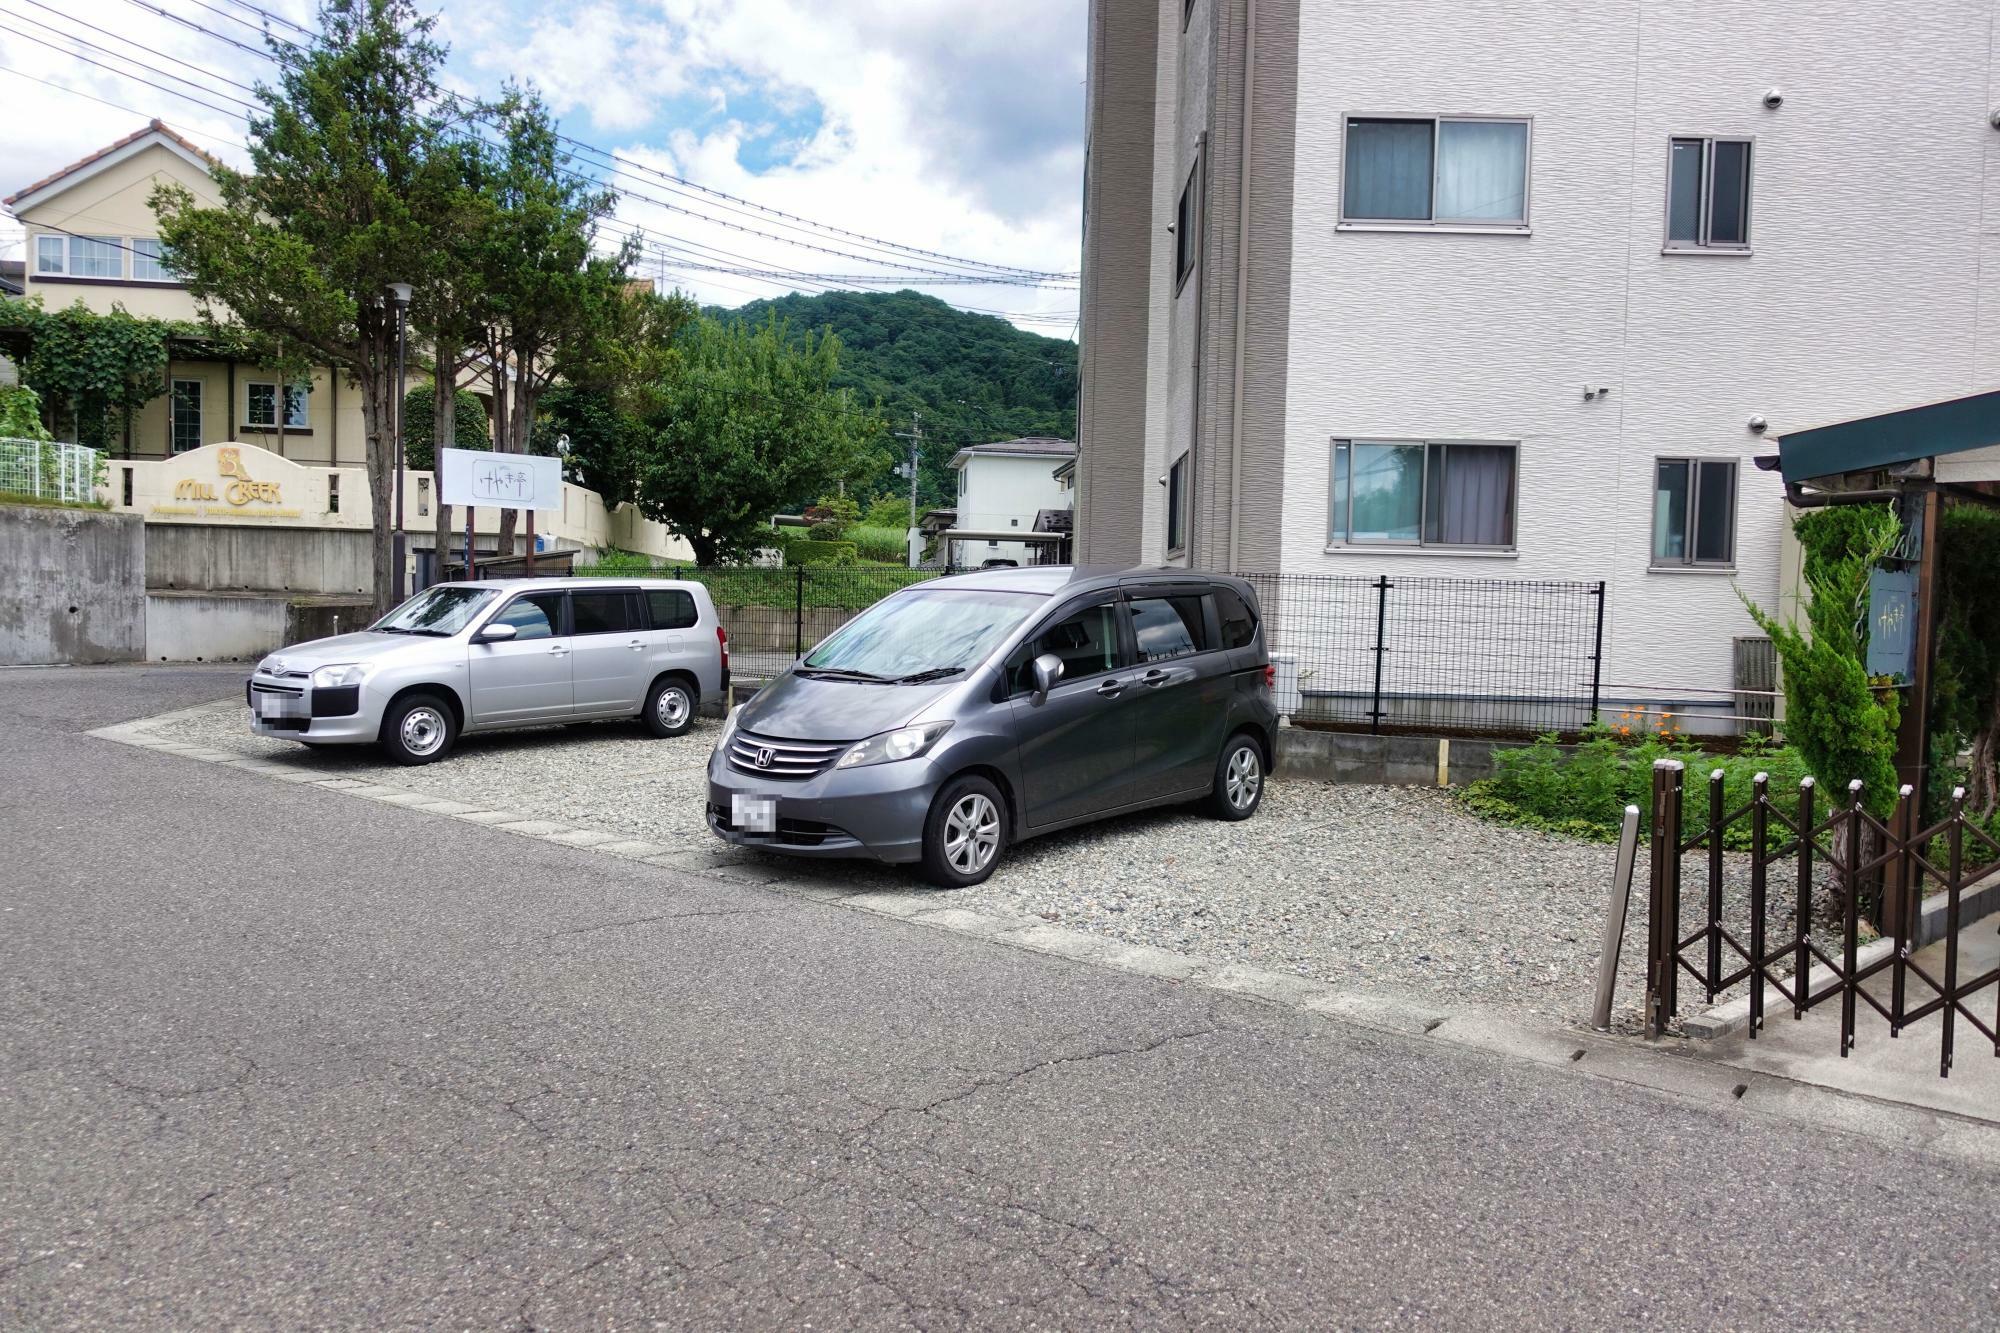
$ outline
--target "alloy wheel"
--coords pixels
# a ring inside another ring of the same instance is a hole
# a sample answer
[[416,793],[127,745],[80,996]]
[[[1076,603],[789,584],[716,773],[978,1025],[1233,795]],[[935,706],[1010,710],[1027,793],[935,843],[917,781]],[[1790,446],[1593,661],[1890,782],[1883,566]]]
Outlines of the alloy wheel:
[[1261,764],[1254,748],[1246,744],[1233,753],[1227,766],[1225,778],[1225,794],[1232,808],[1239,811],[1248,809],[1256,800],[1261,784]]
[[973,792],[963,796],[952,808],[945,822],[945,857],[954,870],[965,875],[978,874],[991,862],[998,849],[1000,834],[999,814],[993,802],[982,793]]

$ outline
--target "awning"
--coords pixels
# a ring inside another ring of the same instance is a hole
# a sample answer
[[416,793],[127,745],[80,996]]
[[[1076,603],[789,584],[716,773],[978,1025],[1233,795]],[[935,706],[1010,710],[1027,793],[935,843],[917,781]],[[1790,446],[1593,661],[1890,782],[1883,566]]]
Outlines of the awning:
[[1797,431],[1779,437],[1778,467],[1787,484],[1881,470],[1913,461],[2000,445],[2000,391],[1989,392]]

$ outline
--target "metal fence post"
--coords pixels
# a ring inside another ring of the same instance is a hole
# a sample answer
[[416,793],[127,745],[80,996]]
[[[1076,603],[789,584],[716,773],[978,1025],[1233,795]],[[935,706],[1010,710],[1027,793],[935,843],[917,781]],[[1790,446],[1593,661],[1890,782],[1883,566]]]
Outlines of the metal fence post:
[[1386,626],[1386,599],[1388,591],[1392,585],[1386,574],[1378,577],[1376,588],[1378,597],[1374,676],[1370,715],[1372,733],[1380,734],[1383,715],[1382,702],[1382,689],[1386,648],[1385,636]]
[[803,591],[806,573],[806,568],[803,564],[795,566],[795,636],[794,659],[803,656]]
[[1606,582],[1601,580],[1596,583],[1595,596],[1597,601],[1592,661],[1593,667],[1590,708],[1585,726],[1595,725],[1600,715],[1602,663],[1606,606]]
[[1606,920],[1602,936],[1592,1023],[1596,1030],[1608,1030],[1624,931],[1628,915],[1631,884],[1635,866],[1640,814],[1638,806],[1628,805],[1625,809]]
[[1676,1010],[1673,991],[1678,941],[1678,899],[1671,886],[1679,863],[1679,789],[1684,765],[1679,760],[1655,760],[1652,796],[1646,1012],[1646,1034],[1653,1039],[1659,1037]]

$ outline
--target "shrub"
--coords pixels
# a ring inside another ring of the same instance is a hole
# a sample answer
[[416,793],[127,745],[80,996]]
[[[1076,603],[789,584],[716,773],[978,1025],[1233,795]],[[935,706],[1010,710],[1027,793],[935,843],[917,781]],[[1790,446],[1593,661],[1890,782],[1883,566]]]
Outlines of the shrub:
[[906,529],[881,527],[870,524],[857,524],[847,530],[846,539],[854,544],[861,559],[901,564],[907,561]]
[[819,542],[839,542],[858,520],[860,511],[855,501],[844,496],[828,496],[806,509],[805,516],[808,520],[810,537]]
[[785,544],[786,557],[790,563],[808,565],[850,565],[857,562],[858,556],[856,545],[851,542],[807,539],[790,541]]

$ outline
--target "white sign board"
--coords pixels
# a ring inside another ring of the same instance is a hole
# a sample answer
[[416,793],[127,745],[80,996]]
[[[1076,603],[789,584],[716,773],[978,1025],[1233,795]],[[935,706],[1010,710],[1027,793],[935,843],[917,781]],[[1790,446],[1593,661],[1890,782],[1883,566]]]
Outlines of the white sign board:
[[561,459],[554,457],[452,449],[441,449],[440,499],[443,504],[530,510],[551,510],[561,508]]

